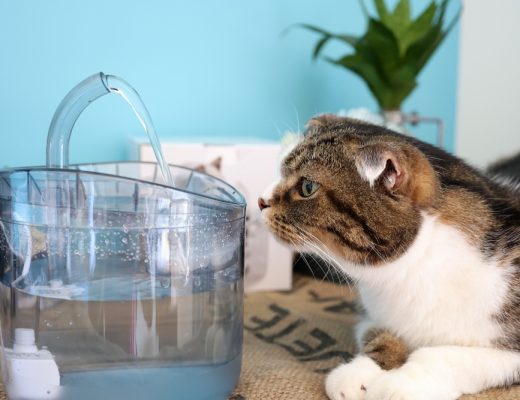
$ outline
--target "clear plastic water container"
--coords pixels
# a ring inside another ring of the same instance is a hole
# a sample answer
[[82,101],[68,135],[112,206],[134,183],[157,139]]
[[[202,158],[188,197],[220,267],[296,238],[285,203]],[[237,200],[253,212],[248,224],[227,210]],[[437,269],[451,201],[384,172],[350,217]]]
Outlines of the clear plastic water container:
[[235,388],[240,372],[242,345],[243,259],[245,202],[241,194],[223,181],[186,168],[170,166],[169,171],[175,186],[169,185],[156,163],[122,162],[86,165],[34,167],[0,171],[0,335],[2,376],[9,398],[14,400],[47,399],[167,399],[171,400],[224,399]]

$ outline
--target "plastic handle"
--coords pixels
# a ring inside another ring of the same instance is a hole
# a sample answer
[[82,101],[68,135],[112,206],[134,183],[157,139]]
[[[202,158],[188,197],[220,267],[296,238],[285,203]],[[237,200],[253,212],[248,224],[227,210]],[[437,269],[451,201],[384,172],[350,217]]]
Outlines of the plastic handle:
[[47,168],[66,168],[69,164],[69,143],[72,130],[82,111],[91,103],[100,97],[111,92],[118,94],[129,104],[148,136],[166,184],[173,187],[174,181],[169,168],[165,160],[150,116],[139,95],[132,86],[122,79],[112,75],[106,75],[101,72],[82,81],[71,90],[60,103],[52,119],[47,140]]
[[74,87],[65,97],[60,103],[52,119],[49,129],[47,141],[47,167],[66,168],[69,164],[69,143],[72,130],[77,120],[84,109],[91,103],[103,95],[110,93],[107,83],[107,76],[100,72],[87,78]]

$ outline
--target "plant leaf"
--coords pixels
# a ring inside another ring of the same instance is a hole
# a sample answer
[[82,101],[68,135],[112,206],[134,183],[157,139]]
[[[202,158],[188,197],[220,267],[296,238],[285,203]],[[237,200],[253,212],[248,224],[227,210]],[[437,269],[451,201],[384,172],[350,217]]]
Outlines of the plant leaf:
[[444,36],[446,36],[455,26],[460,18],[460,17],[462,13],[462,9],[459,9],[457,13],[452,20],[448,25],[444,32]]
[[408,28],[401,38],[400,47],[400,54],[404,55],[410,46],[425,36],[432,24],[433,19],[435,15],[437,8],[435,1],[432,1],[428,7],[408,26]]
[[364,59],[360,54],[351,54],[343,57],[337,60],[329,59],[326,60],[336,65],[341,66],[350,70],[362,78],[365,82],[376,99],[377,102],[383,107],[384,104],[391,103],[391,100],[386,98],[389,94],[388,89],[385,83],[381,78],[376,68],[369,61]]
[[364,0],[358,0],[360,5],[360,7],[362,11],[365,18],[367,19],[369,18],[369,14],[365,3]]
[[437,3],[434,1],[432,1],[429,6],[425,8],[421,14],[415,19],[410,27],[412,29],[425,29],[430,26],[436,13],[437,9]]
[[314,48],[312,56],[313,60],[317,59],[323,47],[331,38],[330,36],[323,36],[317,43]]
[[436,48],[436,44],[442,32],[440,30],[437,26],[432,26],[421,39],[410,45],[404,57],[403,63],[413,66],[416,74],[419,74],[424,65],[426,60],[429,58]]
[[348,44],[353,46],[357,42],[358,38],[357,36],[345,34],[335,34],[313,25],[307,24],[299,24],[295,27],[300,27],[314,32],[319,33],[325,36],[329,36],[331,38],[337,39],[342,41]]
[[389,17],[389,13],[384,0],[374,0],[374,2],[376,7],[377,13],[381,21],[386,25]]
[[370,19],[366,34],[365,34],[360,42],[355,46],[356,50],[364,54],[366,58],[374,58],[377,62],[377,68],[381,71],[381,75],[387,79],[391,76],[399,62],[399,52],[397,39],[392,31],[380,22],[374,19]]
[[405,57],[405,63],[414,64],[415,66],[417,76],[430,59],[432,55],[440,45],[459,20],[461,13],[460,9],[457,14],[443,32],[442,27],[438,25],[434,25],[423,38],[414,44],[409,48]]
[[319,33],[325,35],[330,36],[330,32],[316,26],[309,24],[301,23],[303,24],[297,24],[292,27],[298,27],[306,29],[316,33]]
[[396,98],[401,102],[411,93],[416,86],[416,76],[414,68],[408,65],[404,65],[395,71],[390,80],[389,84],[395,94],[394,98]]
[[410,23],[410,7],[409,0],[399,0],[392,14],[392,18],[395,25],[400,25],[404,27]]
[[444,0],[439,4],[438,8],[438,12],[436,16],[435,23],[435,25],[437,25],[441,26],[443,22],[447,7],[450,0]]
[[335,34],[313,25],[307,24],[300,24],[296,26],[302,28],[324,35],[317,43],[314,48],[313,53],[313,59],[316,59],[327,42],[332,39],[338,40],[354,47],[358,40],[358,37],[352,35],[344,34]]
[[402,38],[405,34],[409,27],[411,23],[410,14],[410,4],[409,0],[399,0],[396,5],[392,13],[390,13],[385,21],[382,20],[380,21],[392,31],[397,39],[397,43],[399,50],[400,54],[404,54],[405,51],[402,47]]

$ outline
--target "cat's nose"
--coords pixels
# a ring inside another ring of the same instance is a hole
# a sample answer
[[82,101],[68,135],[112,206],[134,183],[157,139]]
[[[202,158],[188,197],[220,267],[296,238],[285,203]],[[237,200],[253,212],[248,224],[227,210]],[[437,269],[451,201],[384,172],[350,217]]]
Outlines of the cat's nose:
[[258,200],[258,205],[261,211],[266,208],[270,207],[269,203],[266,201],[261,197],[259,197]]

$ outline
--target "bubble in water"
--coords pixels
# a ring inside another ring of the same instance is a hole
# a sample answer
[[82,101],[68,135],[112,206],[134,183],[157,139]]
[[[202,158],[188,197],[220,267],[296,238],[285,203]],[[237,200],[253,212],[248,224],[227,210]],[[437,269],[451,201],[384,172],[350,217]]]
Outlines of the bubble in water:
[[124,237],[121,239],[122,243],[127,244],[128,243],[128,239],[125,237]]
[[162,288],[169,288],[171,286],[171,282],[169,278],[163,278],[160,280],[160,284]]

